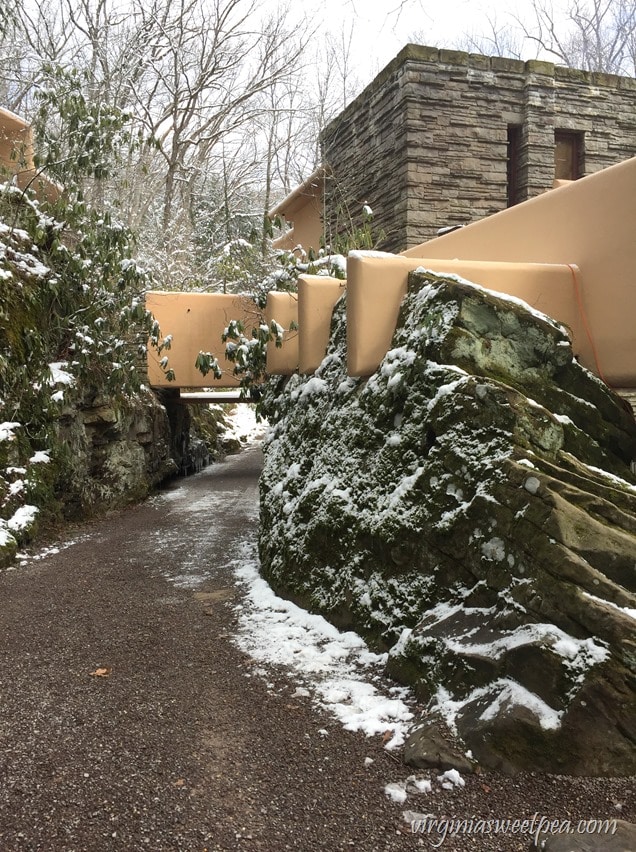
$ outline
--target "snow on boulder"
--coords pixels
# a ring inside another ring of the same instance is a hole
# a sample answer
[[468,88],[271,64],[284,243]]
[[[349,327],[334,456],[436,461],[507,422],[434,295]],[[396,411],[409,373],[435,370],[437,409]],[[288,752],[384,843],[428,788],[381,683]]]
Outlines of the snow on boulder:
[[619,397],[577,362],[564,327],[522,304],[465,282],[421,271],[412,274],[390,351],[374,375],[365,380],[346,377],[345,297],[335,308],[328,354],[313,377],[295,376],[272,383],[263,400],[270,426],[261,481],[260,552],[264,573],[277,592],[329,617],[340,628],[355,629],[388,654],[388,673],[413,687],[432,713],[459,735],[479,763],[508,771],[533,770],[581,774],[628,774],[636,771],[633,676],[635,624],[636,489],[630,465],[636,454],[636,422]]

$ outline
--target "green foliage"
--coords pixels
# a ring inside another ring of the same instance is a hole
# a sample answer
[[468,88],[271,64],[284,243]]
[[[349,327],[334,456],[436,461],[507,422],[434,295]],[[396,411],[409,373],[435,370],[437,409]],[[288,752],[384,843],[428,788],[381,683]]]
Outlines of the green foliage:
[[234,365],[233,374],[238,377],[242,396],[259,396],[258,386],[265,380],[267,345],[273,341],[278,348],[282,346],[284,330],[276,321],[272,321],[269,325],[263,321],[251,328],[250,338],[246,334],[246,328],[243,322],[236,320],[231,320],[221,339],[226,345],[225,355]]
[[37,142],[36,166],[50,178],[64,184],[67,199],[73,193],[81,200],[85,187],[92,181],[104,181],[118,162],[123,148],[129,149],[135,141],[129,127],[132,116],[98,97],[91,101],[86,94],[92,89],[89,71],[46,63],[42,69],[44,84],[36,90],[37,110],[33,125]]
[[195,362],[195,367],[205,376],[212,372],[215,378],[220,379],[222,376],[222,371],[215,356],[212,353],[200,351]]
[[352,217],[348,210],[346,217],[342,217],[342,208],[339,212],[339,219],[344,219],[347,226],[343,228],[337,227],[331,241],[332,248],[335,253],[346,255],[353,250],[374,250],[385,238],[387,234],[382,230],[374,234],[373,223],[373,213],[370,207],[365,203],[359,217]]
[[[256,321],[248,333],[243,321],[231,320],[221,340],[226,344],[225,357],[234,364],[233,373],[238,377],[242,395],[260,398],[263,384],[267,380],[266,369],[267,346],[273,344],[278,347],[282,346],[285,329],[274,320],[268,325],[263,315],[268,293],[272,291],[297,292],[300,274],[329,276],[341,279],[345,279],[345,261],[342,254],[332,254],[323,249],[316,255],[312,254],[307,258],[295,252],[272,252],[270,272],[253,287],[244,286],[242,290],[249,290],[256,307]],[[352,249],[370,249],[375,241],[372,232],[373,213],[366,205],[362,212],[362,223],[360,228],[337,244],[346,253]],[[210,353],[199,353],[195,366],[205,375],[211,370]],[[280,228],[280,222],[266,224],[266,232],[271,234],[271,225],[275,224]],[[287,331],[297,331],[297,326],[293,324]],[[243,277],[243,285],[249,285],[248,281]]]
[[32,533],[39,511],[50,517],[56,508],[55,493],[64,481],[65,449],[58,439],[58,424],[66,409],[81,397],[94,393],[119,398],[131,397],[138,392],[145,377],[145,354],[148,338],[159,350],[170,347],[143,303],[142,292],[150,287],[149,276],[132,260],[133,243],[129,234],[106,215],[86,210],[82,204],[65,200],[57,205],[57,213],[68,213],[65,219],[44,215],[40,207],[15,187],[0,187],[0,423],[15,424],[0,441],[0,538],[11,529],[12,540],[25,541]]
[[207,276],[213,283],[205,288],[225,293],[238,293],[254,289],[262,278],[267,272],[267,258],[263,258],[260,240],[257,235],[253,233],[251,241],[241,238],[234,239],[224,245],[218,254],[209,258]]
[[251,289],[268,271],[269,258],[263,246],[261,230],[261,216],[253,211],[259,209],[260,201],[247,191],[242,195],[226,186],[220,176],[210,175],[206,177],[206,192],[196,205],[192,219],[194,251],[192,274],[205,289],[227,293],[241,292]]
[[[37,142],[36,165],[39,173],[59,182],[62,190],[58,198],[45,204],[47,215],[42,217],[37,206],[20,205],[19,216],[24,220],[22,225],[51,269],[46,281],[51,301],[47,308],[48,326],[43,343],[50,357],[68,362],[75,379],[110,393],[136,393],[142,374],[139,369],[147,338],[158,350],[169,349],[169,340],[161,341],[160,331],[143,305],[143,294],[151,285],[150,275],[133,260],[136,246],[131,232],[116,221],[103,199],[102,184],[119,167],[122,151],[130,151],[138,142],[129,129],[131,116],[105,101],[92,91],[90,74],[86,71],[46,63],[43,67],[44,82],[35,94],[38,107],[33,126]],[[34,294],[36,304],[41,308],[39,291]]]

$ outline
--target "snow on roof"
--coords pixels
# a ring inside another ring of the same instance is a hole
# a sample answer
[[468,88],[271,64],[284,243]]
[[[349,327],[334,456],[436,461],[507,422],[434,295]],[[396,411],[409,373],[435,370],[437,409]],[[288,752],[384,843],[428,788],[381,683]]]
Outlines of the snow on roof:
[[271,220],[277,216],[284,216],[288,220],[293,220],[295,214],[307,204],[308,200],[316,197],[322,194],[323,183],[324,179],[330,172],[327,166],[321,165],[301,184],[289,193],[286,198],[269,211],[267,215]]

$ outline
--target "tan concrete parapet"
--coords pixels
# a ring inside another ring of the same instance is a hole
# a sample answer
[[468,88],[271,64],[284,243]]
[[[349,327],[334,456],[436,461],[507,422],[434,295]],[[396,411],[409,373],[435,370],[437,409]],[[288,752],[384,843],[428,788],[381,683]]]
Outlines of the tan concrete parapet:
[[[547,193],[397,255],[374,252],[352,252],[348,257],[347,306],[347,365],[350,376],[368,376],[376,370],[391,344],[401,302],[407,290],[408,272],[420,267],[444,274],[453,274],[492,290],[519,298],[570,328],[575,353],[582,363],[614,386],[636,388],[636,338],[634,272],[636,268],[636,242],[632,237],[636,218],[636,158]],[[268,324],[275,319],[285,330],[283,347],[268,346],[267,373],[282,375],[315,370],[325,353],[332,310],[344,282],[303,275],[298,295],[280,292],[268,293],[266,316]],[[204,379],[194,373],[194,362],[199,350],[212,351],[222,361],[223,351],[217,342],[228,319],[240,318],[236,297],[213,294],[160,294],[149,294],[151,311],[157,310],[163,331],[188,341],[168,355],[180,386],[230,386],[236,383],[230,372],[223,380]],[[222,311],[220,301],[210,314],[210,306],[178,301],[182,299],[230,299]],[[151,371],[155,384],[163,384],[157,360]],[[153,305],[153,297],[164,299],[162,306]],[[288,330],[298,322],[299,332]]]
[[325,166],[320,166],[300,185],[293,190],[287,197],[268,212],[268,218],[283,217],[292,227],[272,242],[275,249],[291,251],[300,245],[307,254],[311,249],[318,252],[324,239],[324,227],[322,217],[325,178],[330,170]]
[[[220,338],[231,320],[241,320],[245,324],[246,336],[250,337],[252,327],[259,324],[258,310],[252,300],[247,296],[213,293],[200,293],[152,291],[146,294],[146,307],[160,324],[162,336],[172,335],[172,347],[159,355],[155,349],[148,347],[148,373],[150,385],[156,387],[235,387],[240,382],[233,374],[233,364],[225,358],[225,345]],[[216,357],[223,371],[222,379],[215,379],[211,372],[205,376],[194,366],[200,351],[209,352]],[[168,367],[174,371],[175,377],[173,382],[168,381],[159,362],[164,355],[168,357]]]
[[332,313],[336,303],[343,293],[346,286],[346,281],[330,277],[302,275],[298,280],[298,324],[299,372],[304,373],[313,373],[323,360],[328,346]]
[[0,183],[4,174],[12,179],[21,190],[32,189],[38,199],[52,202],[58,199],[62,192],[62,188],[42,174],[38,174],[34,162],[34,146],[31,126],[23,119],[8,110],[0,108]]
[[353,251],[347,257],[347,369],[350,376],[367,376],[373,373],[390,347],[390,343],[396,326],[400,304],[407,291],[407,273],[421,265],[404,257],[376,252]]
[[580,274],[576,267],[565,265],[524,263],[446,260],[355,252],[348,262],[347,329],[347,363],[349,376],[367,376],[374,372],[390,347],[401,303],[407,291],[408,273],[420,267],[442,274],[451,274],[494,291],[522,299],[538,310],[566,325],[577,343],[585,333],[576,304],[573,277]]
[[290,375],[298,371],[299,361],[299,340],[298,331],[293,328],[298,326],[298,299],[297,294],[277,291],[270,291],[267,296],[267,301],[265,309],[265,317],[269,326],[275,320],[284,330],[282,347],[276,347],[273,342],[267,346],[266,367],[267,373],[271,375]]
[[33,140],[31,128],[27,122],[8,110],[0,108],[0,166],[10,174],[14,174],[22,169],[33,169]]
[[614,387],[636,387],[636,289],[634,283],[636,264],[636,158],[632,158],[535,198],[406,251],[404,256],[520,263],[576,264],[580,270],[571,290],[571,296],[582,323],[587,325],[585,332],[576,336],[575,347],[582,363]]

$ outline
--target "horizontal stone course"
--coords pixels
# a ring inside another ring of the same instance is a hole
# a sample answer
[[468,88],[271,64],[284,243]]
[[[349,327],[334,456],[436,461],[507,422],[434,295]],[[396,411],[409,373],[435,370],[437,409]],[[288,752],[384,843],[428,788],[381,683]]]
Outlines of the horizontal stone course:
[[[463,200],[463,209],[452,203],[453,218],[468,222],[508,206],[506,167],[508,125],[522,127],[518,159],[517,202],[550,189],[554,178],[554,130],[572,131],[583,134],[584,156],[582,175],[592,173],[636,154],[636,80],[564,68],[542,61],[525,62],[408,44],[349,107],[325,129],[322,135],[323,160],[333,169],[334,179],[326,189],[331,233],[337,228],[338,209],[345,202],[354,218],[361,219],[363,202],[373,207],[375,228],[389,235],[381,247],[395,252],[431,238],[449,219],[451,199]],[[407,202],[397,212],[395,199],[405,196]]]

